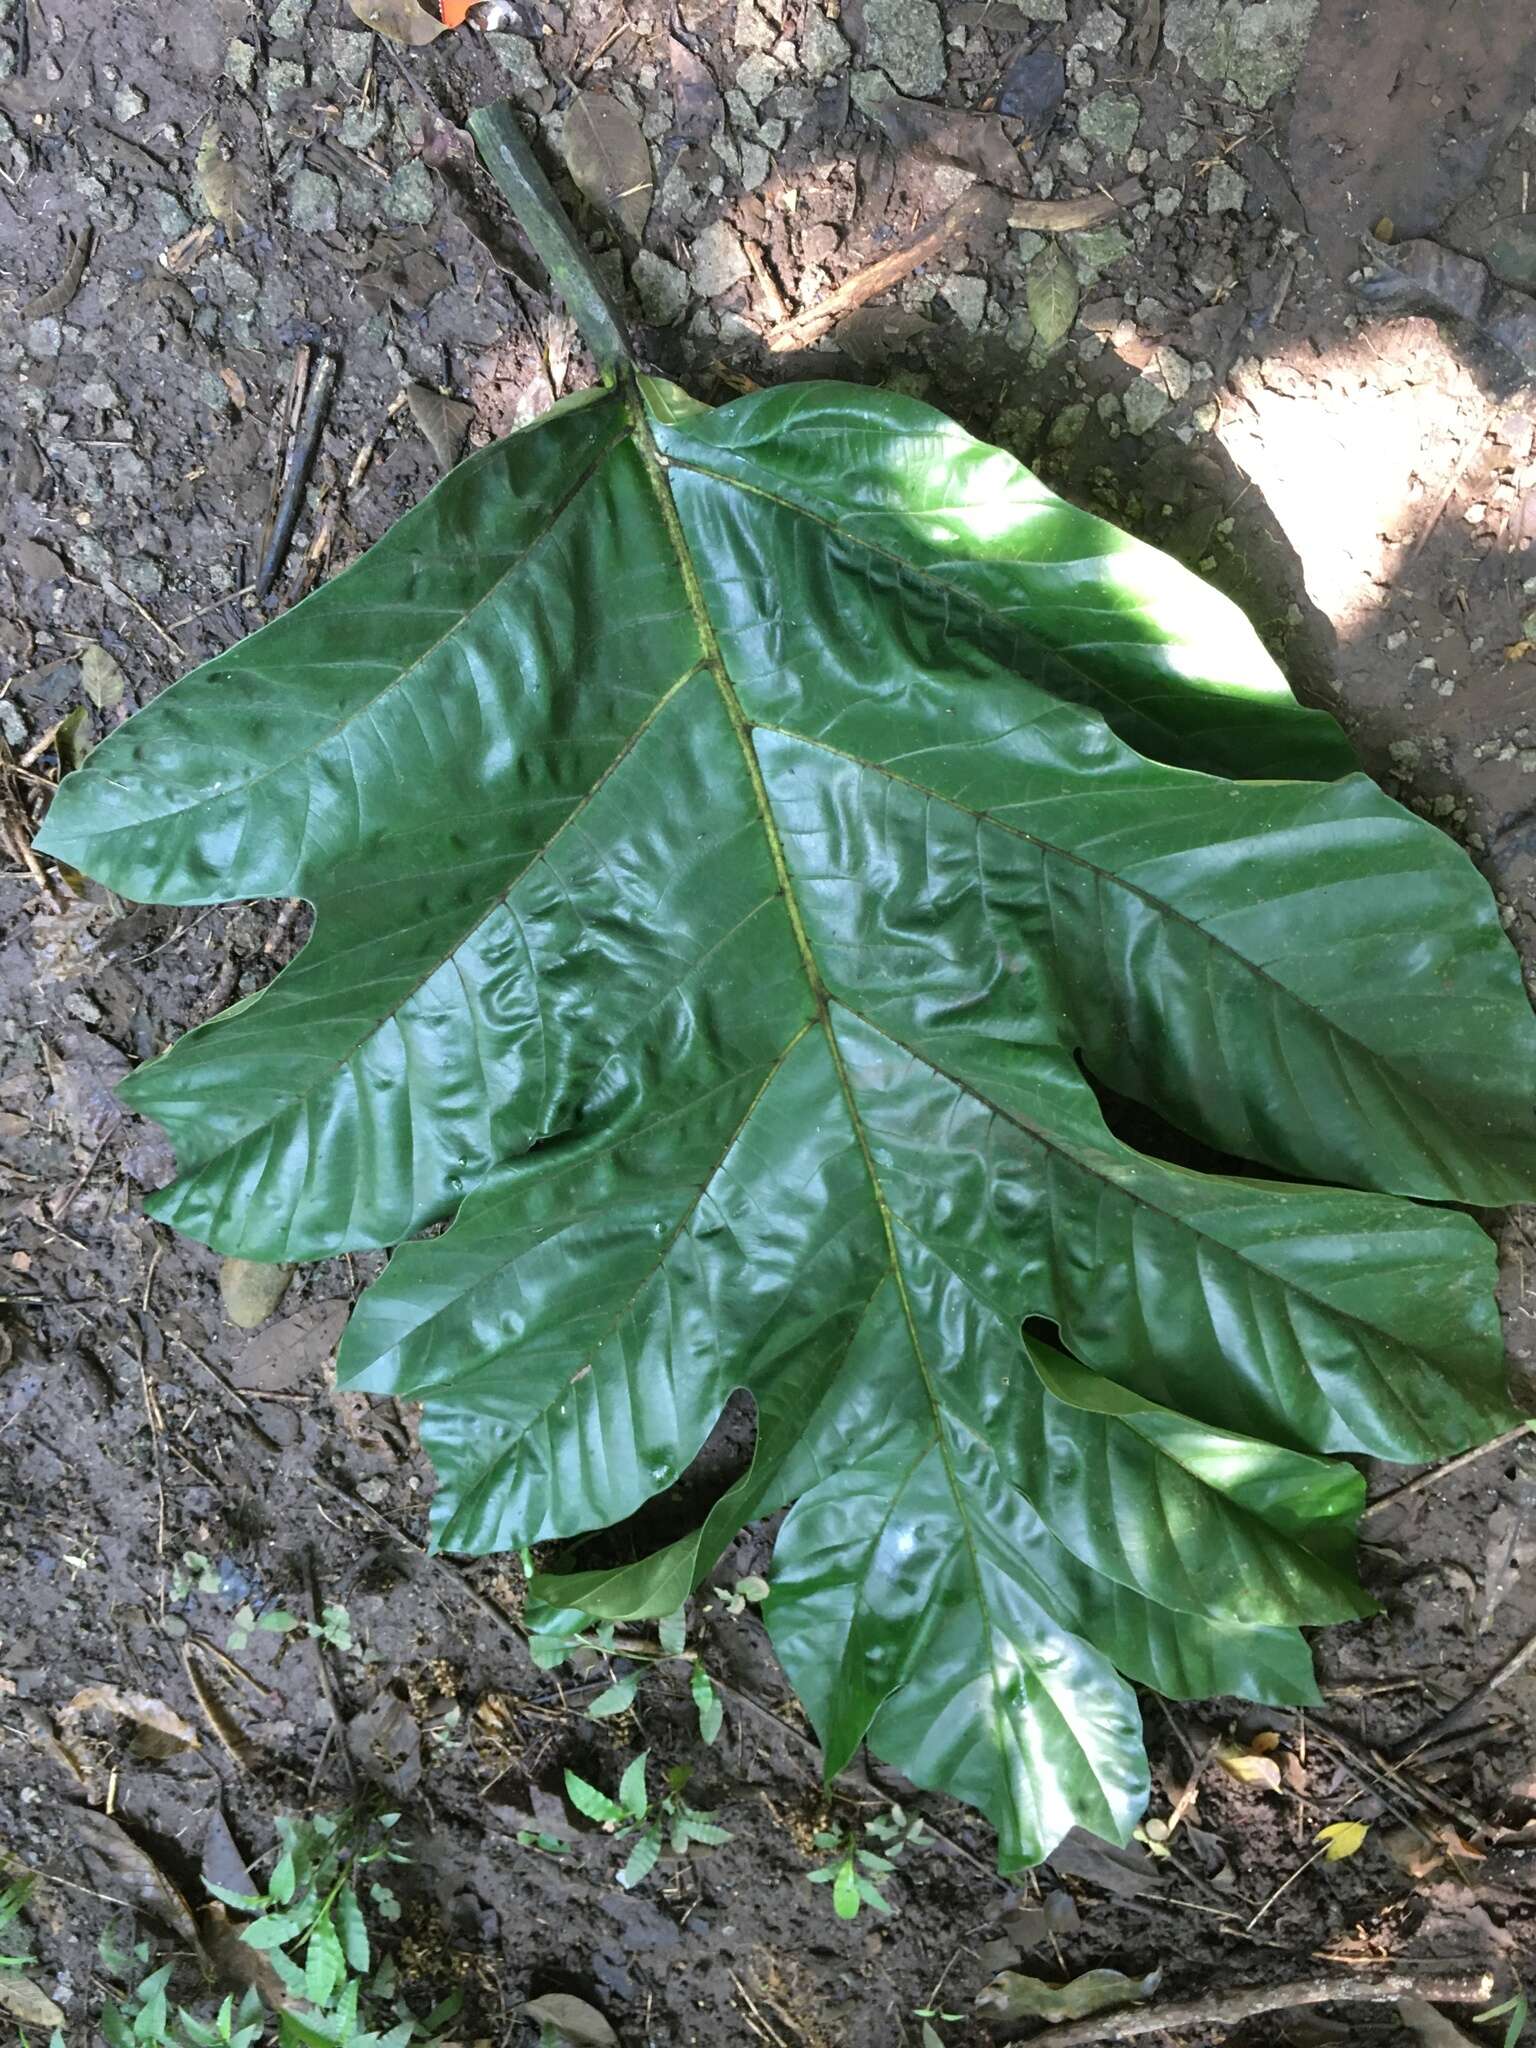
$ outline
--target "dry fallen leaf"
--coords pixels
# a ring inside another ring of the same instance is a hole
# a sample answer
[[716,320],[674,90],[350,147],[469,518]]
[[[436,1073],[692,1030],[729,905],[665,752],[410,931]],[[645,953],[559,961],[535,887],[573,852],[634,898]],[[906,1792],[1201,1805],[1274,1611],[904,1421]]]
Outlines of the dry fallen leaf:
[[243,173],[235,155],[225,155],[226,143],[218,127],[211,123],[204,132],[197,151],[194,174],[197,193],[205,211],[227,231],[232,231],[243,220],[248,201]]
[[139,1731],[133,1742],[134,1754],[155,1761],[200,1745],[198,1732],[163,1700],[103,1683],[83,1688],[60,1710],[59,1719],[68,1733],[84,1717],[97,1712],[134,1723]]
[[614,217],[630,235],[638,240],[652,208],[653,176],[649,146],[635,116],[612,96],[591,91],[579,91],[572,100],[563,129],[563,149],[570,176],[588,200]]
[[70,1820],[93,1875],[103,1889],[159,1919],[191,1949],[200,1963],[205,1959],[196,1923],[183,1895],[146,1852],[126,1832],[120,1822],[103,1812],[79,1807],[71,1811]]
[[66,2018],[58,2006],[32,1981],[7,1971],[0,1971],[0,2009],[24,2028],[30,2026],[40,2030],[62,2028]]
[[1275,1758],[1257,1749],[1256,1744],[1265,1740],[1262,1736],[1246,1748],[1234,1743],[1224,1743],[1217,1748],[1216,1758],[1223,1770],[1238,1782],[1256,1785],[1277,1793],[1282,1789],[1281,1769]]
[[570,2048],[618,2048],[618,2036],[602,2014],[584,2000],[567,1993],[551,1993],[534,2000],[523,2007],[524,2014],[540,2024],[542,2030],[553,2029],[557,2039],[570,2044]]
[[1404,1873],[1414,1879],[1428,1877],[1448,1860],[1464,1865],[1485,1860],[1484,1853],[1465,1841],[1450,1822],[1417,1826],[1402,1825],[1384,1831],[1380,1837],[1382,1845]]
[[390,40],[407,48],[418,48],[430,43],[452,26],[428,12],[414,0],[349,0],[350,10],[358,20]]
[[96,643],[89,643],[81,650],[80,661],[82,683],[93,704],[100,710],[110,710],[122,701],[127,681],[120,665],[106,648]]

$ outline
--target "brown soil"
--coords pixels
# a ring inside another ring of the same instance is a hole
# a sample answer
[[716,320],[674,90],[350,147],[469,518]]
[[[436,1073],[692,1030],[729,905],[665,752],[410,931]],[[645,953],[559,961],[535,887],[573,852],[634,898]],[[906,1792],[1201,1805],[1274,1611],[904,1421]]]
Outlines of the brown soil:
[[[1301,687],[1339,710],[1371,770],[1469,845],[1500,894],[1514,941],[1536,963],[1536,622],[1536,397],[1517,358],[1424,312],[1380,310],[1352,287],[1361,228],[1440,234],[1518,288],[1536,280],[1532,35],[1519,0],[1384,0],[1366,17],[1329,5],[1277,89],[1228,87],[1209,55],[1214,7],[1172,0],[1155,57],[1136,38],[1155,8],[943,0],[943,44],[898,47],[934,7],[850,0],[833,39],[811,0],[684,1],[682,15],[516,0],[495,40],[468,28],[398,62],[335,0],[160,7],[145,0],[0,0],[0,445],[6,459],[0,729],[15,759],[82,704],[98,734],[259,620],[248,600],[295,348],[328,341],[344,361],[306,512],[273,607],[304,588],[306,544],[327,531],[332,571],[424,493],[438,465],[397,395],[411,381],[466,397],[477,437],[535,415],[588,373],[563,312],[507,279],[419,154],[422,94],[450,117],[508,87],[552,130],[576,83],[629,95],[650,140],[657,194],[642,240],[653,256],[641,347],[704,396],[811,373],[892,383],[930,398],[1231,589],[1272,637]],[[422,1554],[429,1476],[406,1415],[333,1390],[327,1364],[366,1261],[310,1268],[254,1336],[223,1320],[214,1257],[147,1222],[137,1197],[168,1170],[157,1133],[116,1111],[109,1088],[129,1066],[276,970],[301,934],[273,905],[194,914],[41,890],[9,850],[0,882],[0,1208],[7,1303],[0,1327],[0,1846],[28,1865],[117,1897],[79,1850],[78,1809],[107,1796],[133,1836],[192,1891],[210,1814],[221,1810],[248,1857],[267,1851],[274,1814],[349,1798],[345,1755],[407,1813],[407,1962],[470,1993],[465,2038],[522,2041],[521,2001],[566,1988],[602,2006],[626,2043],[916,2043],[919,2006],[962,2014],[1010,1948],[1034,1974],[1163,1967],[1165,1997],[1391,1959],[1487,1961],[1506,1990],[1536,1963],[1532,1669],[1500,1691],[1473,1727],[1396,1778],[1370,1760],[1436,1719],[1536,1631],[1536,1450],[1526,1438],[1436,1481],[1371,1522],[1364,1566],[1382,1615],[1322,1639],[1323,1723],[1214,1704],[1146,1711],[1163,1815],[1217,1732],[1282,1732],[1280,1793],[1207,1769],[1172,1858],[1132,1869],[1071,1851],[1015,1889],[993,1879],[987,1829],[872,1766],[823,1793],[817,1760],[752,1614],[701,1613],[695,1642],[729,1690],[720,1742],[701,1747],[682,1676],[656,1676],[624,1723],[588,1721],[570,1674],[536,1670],[515,1625],[518,1571]],[[1032,349],[1024,302],[1029,240],[987,224],[810,351],[770,354],[761,333],[944,210],[995,142],[909,120],[896,142],[860,109],[876,57],[916,96],[974,111],[996,100],[1013,58],[1035,46],[1066,58],[1066,102],[1023,151],[1020,191],[1063,195],[1137,178],[1147,197],[1106,237],[1073,243],[1084,307],[1059,350]],[[696,1767],[689,1793],[735,1840],[624,1895],[599,1833],[557,1862],[514,1839],[565,1764],[608,1786],[639,1747]],[[891,1879],[892,1918],[842,1925],[806,1878],[811,1828],[874,1814],[897,1796],[938,1830]],[[83,1784],[50,1746],[73,1694],[103,1681],[163,1698],[202,1729],[201,1748],[157,1764],[89,1745]],[[101,2000],[95,1938],[117,1909],[63,1883],[38,1891],[24,1929],[80,2042]],[[351,1617],[332,1712],[311,1643],[260,1633],[236,1653],[254,1684],[187,1656],[268,1598],[304,1612],[310,1585]],[[1406,2040],[1391,2012],[1355,2010],[1180,2036],[1185,2044]],[[1500,1220],[1510,1356],[1536,1368],[1526,1222]],[[1309,1867],[1246,1935],[1243,1926],[1338,1818],[1373,1823],[1357,1857]],[[1424,1870],[1393,1829],[1458,1826],[1465,1848]],[[758,263],[706,299],[696,262],[747,242]],[[121,701],[89,705],[81,654],[98,647],[122,670]],[[223,1747],[188,1677],[197,1668],[237,1734]],[[210,1559],[218,1590],[179,1592],[185,1553]],[[23,778],[7,800],[13,837],[46,793]],[[52,292],[87,227],[94,237],[77,290]],[[720,1584],[765,1562],[761,1536],[726,1561]],[[968,2017],[938,2026],[946,2043],[993,2038]],[[668,52],[671,25],[712,76]],[[1229,16],[1308,12],[1231,0]],[[1066,1892],[1048,1936],[1033,1904]]]

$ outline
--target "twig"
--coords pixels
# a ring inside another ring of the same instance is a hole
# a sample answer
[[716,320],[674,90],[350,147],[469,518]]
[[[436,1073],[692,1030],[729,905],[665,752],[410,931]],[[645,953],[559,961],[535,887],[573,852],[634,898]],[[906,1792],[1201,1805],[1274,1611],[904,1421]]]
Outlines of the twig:
[[1527,1421],[1491,1440],[1430,1468],[1368,1504],[1360,1516],[1361,1527],[1378,1515],[1398,1505],[1444,1478],[1487,1456],[1505,1449],[1536,1428],[1536,1424]]
[[[150,1431],[153,1461],[158,1494],[157,1553],[163,1561],[165,1554],[166,1520],[166,1498],[160,1433],[163,1425],[156,1400],[152,1392],[142,1341],[137,1350],[137,1364],[146,1419]],[[162,1584],[162,1607],[164,1595]]]
[[1127,204],[1140,198],[1143,189],[1134,179],[1110,191],[1066,200],[1016,201],[1009,214],[1009,225],[1014,228],[1053,233],[1070,233],[1100,225],[1114,217]]
[[840,318],[892,288],[920,266],[938,256],[949,242],[975,225],[990,221],[1063,234],[1099,224],[1118,213],[1127,196],[1138,196],[1142,187],[1133,183],[1109,194],[1059,201],[1010,201],[1008,196],[987,185],[975,185],[932,223],[849,277],[816,304],[768,329],[764,342],[770,352],[781,353],[809,346]]
[[990,218],[1001,224],[1007,197],[993,188],[979,184],[961,197],[929,225],[874,262],[857,271],[813,306],[766,330],[765,344],[770,352],[781,353],[809,346],[840,318],[890,289],[926,262],[939,255],[950,242],[973,226]]
[[1419,1732],[1396,1752],[1406,1762],[1452,1732],[1467,1726],[1495,1692],[1502,1688],[1536,1657],[1536,1634],[1532,1634],[1482,1683],[1428,1728]]
[[1389,2004],[1405,1997],[1417,1997],[1429,2003],[1464,2004],[1483,2003],[1492,1995],[1492,1974],[1432,1976],[1395,1973],[1375,1980],[1333,1977],[1318,1977],[1225,1992],[1203,2001],[1172,2002],[1155,2008],[1131,2010],[1068,2025],[1049,2033],[1051,2048],[1082,2048],[1126,2041],[1145,2035],[1213,2027],[1230,2028],[1258,2014],[1332,2002]]
[[312,1639],[322,1686],[335,1728],[338,1747],[354,1799],[359,1795],[360,1787],[356,1764],[347,1738],[346,1725],[325,1642],[320,1635],[322,1612],[313,1554],[307,1552],[305,1561],[306,1591],[314,1632]]
[[338,369],[338,357],[330,352],[322,352],[311,376],[297,430],[290,444],[279,497],[262,552],[254,588],[255,599],[259,604],[270,592],[284,560],[298,516]]

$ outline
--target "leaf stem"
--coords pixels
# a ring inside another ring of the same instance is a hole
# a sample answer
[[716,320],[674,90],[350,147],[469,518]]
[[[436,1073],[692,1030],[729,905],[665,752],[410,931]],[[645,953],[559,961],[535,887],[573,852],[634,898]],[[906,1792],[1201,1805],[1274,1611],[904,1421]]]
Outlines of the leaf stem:
[[601,275],[575,233],[519,125],[510,100],[503,99],[471,111],[467,124],[487,169],[546,268],[597,361],[605,383],[613,384],[634,359],[623,319]]

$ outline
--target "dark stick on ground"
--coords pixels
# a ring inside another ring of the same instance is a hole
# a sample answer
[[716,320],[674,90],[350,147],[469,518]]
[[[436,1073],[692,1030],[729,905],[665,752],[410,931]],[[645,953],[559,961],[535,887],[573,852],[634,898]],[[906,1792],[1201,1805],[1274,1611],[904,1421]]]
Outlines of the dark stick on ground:
[[1378,1979],[1321,1977],[1226,1992],[1207,1999],[1136,2009],[1071,2024],[1049,2033],[1052,2048],[1096,2048],[1145,2036],[1211,2027],[1230,2028],[1256,2015],[1298,2007],[1334,2003],[1393,2003],[1410,1996],[1432,2004],[1471,2004],[1485,2002],[1492,1994],[1492,1978],[1487,1975],[1416,1976],[1396,1972]]
[[300,420],[288,452],[280,494],[263,550],[253,590],[257,603],[262,602],[270,592],[286,557],[319,441],[339,365],[334,353],[322,352],[311,374]]

